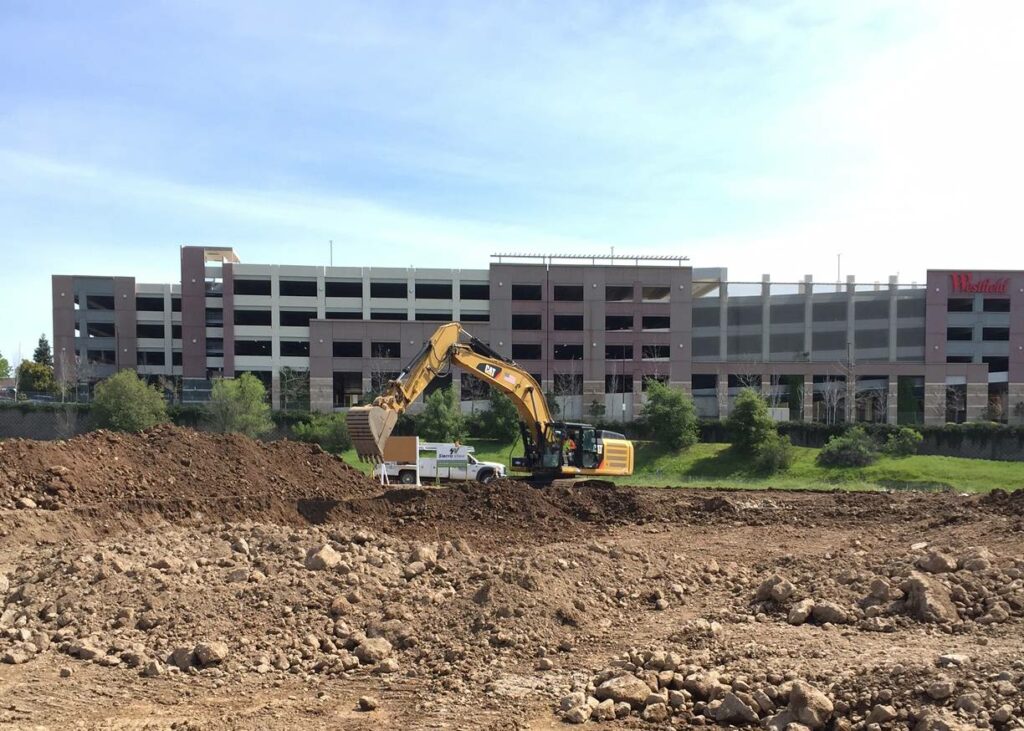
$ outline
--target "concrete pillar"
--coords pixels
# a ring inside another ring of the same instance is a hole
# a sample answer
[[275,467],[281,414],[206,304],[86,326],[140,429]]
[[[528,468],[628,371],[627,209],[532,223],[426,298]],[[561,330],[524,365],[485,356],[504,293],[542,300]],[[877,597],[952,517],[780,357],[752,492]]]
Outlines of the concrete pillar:
[[813,308],[813,292],[814,288],[812,275],[805,275],[804,280],[803,288],[805,296],[804,307],[804,352],[810,354],[812,350]]
[[[770,359],[770,325],[771,321],[770,314],[770,275],[763,273],[761,294],[762,302],[762,362],[767,363]],[[763,385],[763,376],[762,379],[762,394],[765,393]]]
[[1008,406],[1008,423],[1012,425],[1024,425],[1024,383],[1008,383]]
[[716,382],[716,393],[718,404],[718,415],[720,420],[724,420],[728,417],[729,413],[728,386],[728,374],[718,374]]
[[925,425],[941,425],[945,423],[946,399],[946,383],[926,383],[924,394],[924,421]]
[[968,382],[966,386],[966,421],[971,422],[980,421],[985,418],[988,404],[988,387],[987,383]]
[[[897,362],[897,341],[898,327],[897,310],[898,278],[894,275],[889,276],[889,292],[888,351],[889,355],[888,360],[891,362]],[[890,392],[892,385],[892,379],[890,379]]]
[[846,423],[853,423],[856,419],[856,405],[857,383],[855,375],[851,374],[847,377],[846,384],[845,405],[844,414]]
[[803,421],[808,422],[813,421],[813,398],[814,392],[813,375],[804,375],[803,393],[802,416]]
[[888,394],[886,403],[887,407],[886,423],[894,425],[898,423],[898,378],[894,376],[890,376],[888,380]]
[[719,309],[720,307],[719,320],[719,359],[724,362],[728,360],[728,284],[721,281],[720,286]]
[[333,411],[333,378],[317,377],[310,377],[310,407],[312,411],[328,413]]

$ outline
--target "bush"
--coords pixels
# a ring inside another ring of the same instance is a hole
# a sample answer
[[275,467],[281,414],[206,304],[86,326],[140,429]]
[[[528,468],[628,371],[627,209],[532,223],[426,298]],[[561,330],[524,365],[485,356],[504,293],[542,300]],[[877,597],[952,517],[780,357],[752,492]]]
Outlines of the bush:
[[820,466],[831,467],[863,467],[874,463],[878,457],[878,447],[873,438],[861,427],[852,427],[844,435],[832,437],[819,453],[816,461]]
[[243,373],[240,377],[233,379],[220,379],[214,383],[207,407],[207,417],[213,428],[221,432],[236,432],[255,437],[272,429],[273,423],[270,417],[270,407],[266,402],[266,392],[262,382],[250,373]]
[[777,432],[775,425],[769,414],[766,401],[755,391],[744,387],[736,397],[733,411],[729,419],[729,428],[734,448],[743,453],[753,454]]
[[97,426],[120,431],[137,432],[168,421],[165,399],[156,388],[147,386],[133,370],[123,370],[97,384],[92,405],[92,412]]
[[419,436],[426,441],[447,442],[463,439],[465,434],[465,424],[460,406],[454,395],[453,388],[443,388],[437,390],[425,399],[425,409],[416,417],[416,422],[419,432]]
[[923,440],[923,436],[917,431],[913,429],[905,427],[901,427],[895,432],[889,434],[883,450],[889,457],[900,458],[909,456],[916,454]]
[[332,414],[315,414],[306,422],[298,422],[292,425],[292,432],[297,440],[305,442],[318,444],[325,450],[332,453],[341,453],[351,448],[353,443],[347,429],[345,415],[340,413]]
[[511,399],[503,393],[492,388],[489,395],[490,408],[478,415],[479,435],[485,437],[503,441],[510,441],[516,438],[520,433],[519,416],[515,406]]
[[642,414],[652,437],[655,441],[674,450],[686,449],[698,441],[698,429],[696,412],[692,398],[680,389],[670,387],[654,379],[649,379],[647,383],[647,397]]
[[775,433],[767,436],[763,442],[759,445],[754,454],[754,466],[756,471],[763,474],[773,474],[788,470],[795,459],[795,451],[788,437]]

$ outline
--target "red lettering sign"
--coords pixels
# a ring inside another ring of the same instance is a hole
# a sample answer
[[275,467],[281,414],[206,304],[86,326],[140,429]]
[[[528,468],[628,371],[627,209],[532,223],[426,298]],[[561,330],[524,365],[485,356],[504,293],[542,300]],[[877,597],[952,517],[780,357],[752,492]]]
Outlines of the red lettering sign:
[[1009,278],[984,278],[975,282],[971,273],[951,273],[952,292],[959,293],[1007,294],[1009,283]]

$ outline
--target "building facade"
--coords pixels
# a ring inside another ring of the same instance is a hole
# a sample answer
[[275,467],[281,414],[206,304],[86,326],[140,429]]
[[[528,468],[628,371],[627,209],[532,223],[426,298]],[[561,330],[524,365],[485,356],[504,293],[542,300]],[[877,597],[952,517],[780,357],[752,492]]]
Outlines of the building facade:
[[[142,284],[129,277],[53,276],[54,353],[59,381],[89,383],[127,367],[163,384],[185,403],[206,400],[214,379],[251,372],[266,382],[276,409],[307,403],[321,412],[349,407],[396,375],[440,323],[457,320],[474,335],[516,361],[539,380],[564,418],[632,419],[639,414],[647,385],[653,378],[690,391],[702,416],[723,419],[741,387],[759,388],[781,419],[905,423],[990,420],[1024,424],[1024,271],[929,270],[923,284],[835,282],[742,282],[729,282],[724,269],[694,269],[676,257],[495,257],[488,269],[424,269],[257,265],[241,263],[230,248],[182,247],[179,284]],[[452,386],[467,410],[477,408],[486,395],[470,375],[452,372],[432,387]]]

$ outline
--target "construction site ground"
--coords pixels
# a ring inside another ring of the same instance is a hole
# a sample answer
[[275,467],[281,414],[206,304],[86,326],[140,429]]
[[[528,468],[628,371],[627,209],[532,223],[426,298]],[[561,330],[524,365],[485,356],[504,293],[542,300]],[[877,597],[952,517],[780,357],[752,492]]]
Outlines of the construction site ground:
[[[514,481],[386,490],[318,447],[287,442],[269,444],[164,426],[136,437],[98,431],[66,442],[0,441],[0,725],[16,728],[200,729],[565,728],[571,720],[613,728],[753,727],[862,728],[1020,728],[1024,710],[1024,493],[746,491],[626,487],[535,489]],[[647,683],[649,698],[623,685]]]

